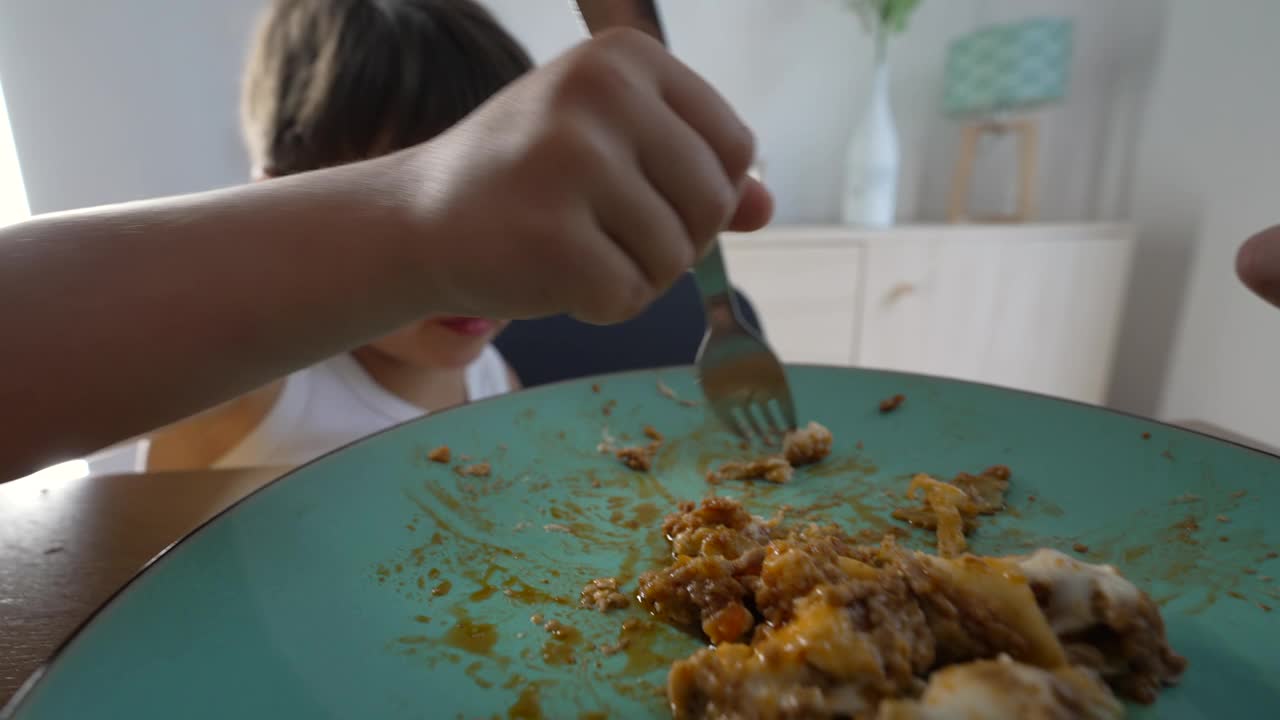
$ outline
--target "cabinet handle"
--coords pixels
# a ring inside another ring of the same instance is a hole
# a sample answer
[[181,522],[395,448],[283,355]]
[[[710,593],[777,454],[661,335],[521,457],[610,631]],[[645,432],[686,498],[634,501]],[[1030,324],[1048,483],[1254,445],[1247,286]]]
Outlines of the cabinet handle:
[[899,282],[892,286],[885,294],[881,304],[886,306],[891,305],[902,298],[915,292],[917,287],[912,283],[906,282]]

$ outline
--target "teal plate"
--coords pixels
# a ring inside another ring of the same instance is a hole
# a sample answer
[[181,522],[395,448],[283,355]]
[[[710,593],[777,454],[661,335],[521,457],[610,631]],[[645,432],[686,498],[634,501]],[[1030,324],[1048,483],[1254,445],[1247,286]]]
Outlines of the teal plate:
[[[593,577],[618,576],[628,582],[664,557],[659,521],[679,500],[703,497],[707,468],[743,453],[707,421],[703,411],[658,392],[657,377],[684,397],[697,397],[688,370],[615,376],[525,391],[411,422],[336,452],[260,490],[168,551],[96,614],[5,712],[20,720],[104,717],[157,718],[507,718],[665,717],[660,692],[669,662],[696,649],[696,640],[645,617],[637,606],[605,615],[576,607],[580,588]],[[972,539],[978,553],[1012,553],[1047,545],[1117,565],[1161,604],[1171,642],[1191,663],[1183,683],[1134,717],[1189,718],[1258,717],[1280,700],[1280,559],[1280,526],[1268,520],[1280,506],[1280,458],[1156,423],[1029,394],[915,375],[799,366],[790,371],[801,414],[829,425],[838,440],[832,457],[785,485],[721,485],[721,493],[744,498],[758,515],[789,503],[803,516],[840,522],[851,528],[882,529],[914,472],[947,476],[1003,463],[1014,470],[1009,512],[984,523]],[[651,424],[669,438],[651,474],[634,473],[595,451],[606,425],[614,436],[637,438]],[[464,477],[424,456],[439,444],[492,465],[490,477]],[[882,416],[877,401],[900,392],[908,397],[901,409]],[[602,650],[623,635],[628,647],[611,655]],[[534,619],[562,624],[555,634],[530,621]]]

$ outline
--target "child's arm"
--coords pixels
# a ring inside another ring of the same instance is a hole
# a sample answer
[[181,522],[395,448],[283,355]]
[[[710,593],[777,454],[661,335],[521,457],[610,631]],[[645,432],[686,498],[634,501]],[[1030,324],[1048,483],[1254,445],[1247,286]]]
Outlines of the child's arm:
[[517,82],[456,128],[431,143],[367,162],[209,193],[59,214],[0,229],[0,366],[0,481],[135,436],[199,411],[432,312],[520,318],[567,311],[592,322],[618,321],[640,310],[688,267],[723,226],[754,230],[769,217],[768,196],[745,176],[752,157],[751,137],[729,107],[703,81],[645,37],[625,32],[594,39]]

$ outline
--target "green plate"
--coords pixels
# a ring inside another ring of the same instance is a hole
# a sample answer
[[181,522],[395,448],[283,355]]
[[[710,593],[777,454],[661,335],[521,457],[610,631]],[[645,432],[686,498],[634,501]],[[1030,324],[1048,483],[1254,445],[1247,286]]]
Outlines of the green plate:
[[[372,437],[317,461],[257,492],[165,553],[98,613],[5,711],[12,718],[486,718],[664,717],[659,691],[670,659],[692,652],[696,641],[660,623],[629,624],[627,649],[610,655],[596,648],[617,642],[623,621],[644,616],[636,607],[606,615],[577,608],[578,592],[592,577],[619,576],[629,580],[664,557],[659,519],[679,501],[705,495],[704,471],[716,461],[741,456],[735,442],[709,424],[703,411],[658,392],[658,377],[685,398],[698,395],[688,370],[616,376],[535,389],[432,416]],[[1191,660],[1185,681],[1135,717],[1188,718],[1258,717],[1280,702],[1280,587],[1269,576],[1280,577],[1280,525],[1269,521],[1280,506],[1280,459],[1164,425],[1030,394],[919,376],[844,369],[800,367],[790,371],[801,415],[828,424],[838,440],[832,458],[783,486],[723,485],[722,493],[744,497],[760,515],[784,503],[854,528],[881,528],[913,472],[946,476],[1004,463],[1014,470],[1010,512],[985,523],[974,537],[976,552],[1011,553],[1046,544],[1066,550],[1081,542],[1090,560],[1114,563],[1160,602],[1173,646]],[[605,427],[618,438],[638,438],[648,423],[670,439],[651,474],[634,473],[595,451]],[[463,477],[423,456],[439,444],[493,465],[488,478]],[[908,396],[900,410],[881,416],[877,401],[898,392]],[[535,614],[564,625],[558,636],[530,622]]]

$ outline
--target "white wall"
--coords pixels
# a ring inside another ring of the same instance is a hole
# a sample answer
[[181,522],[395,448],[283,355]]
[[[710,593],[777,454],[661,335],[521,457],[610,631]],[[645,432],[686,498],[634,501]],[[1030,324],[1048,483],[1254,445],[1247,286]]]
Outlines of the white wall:
[[248,171],[237,128],[238,77],[252,21],[261,0],[0,0],[0,72],[32,213],[211,188],[245,180]]
[[[1232,0],[1228,13],[1219,4],[1193,0],[1170,0],[1167,34],[1139,154],[1135,204],[1143,230],[1140,263],[1147,262],[1133,289],[1138,302],[1130,308],[1127,332],[1149,341],[1144,326],[1171,313],[1177,321],[1164,347],[1153,347],[1116,377],[1120,395],[1124,384],[1139,381],[1146,371],[1160,374],[1161,359],[1171,356],[1158,408],[1164,418],[1204,420],[1272,445],[1280,444],[1280,313],[1249,294],[1234,277],[1235,250],[1248,235],[1280,221],[1280,86],[1272,75],[1280,65],[1280,4],[1272,0]],[[1189,279],[1185,294],[1179,273]]]
[[[944,217],[958,130],[940,111],[942,73],[949,40],[982,24],[1044,14],[1071,16],[1077,21],[1077,46],[1070,99],[1063,107],[1042,113],[1041,216],[1044,220],[1122,219],[1128,214],[1127,189],[1137,122],[1161,25],[1164,0],[925,0],[906,35],[896,38],[892,48],[894,106],[904,152],[898,216],[906,220],[936,220]],[[844,147],[857,116],[870,65],[870,48],[857,22],[840,0],[667,0],[660,5],[674,51],[718,87],[757,131],[765,158],[767,179],[778,197],[778,222],[823,222],[837,219]],[[579,40],[583,33],[567,10],[569,0],[484,0],[542,61]]]
[[[0,67],[33,212],[214,187],[242,180],[247,170],[236,130],[236,85],[251,18],[262,0],[0,0]],[[908,33],[893,44],[894,100],[904,155],[899,215],[906,220],[940,219],[944,213],[958,131],[938,110],[942,72],[948,40],[981,24],[1037,14],[1066,14],[1079,23],[1072,97],[1064,107],[1043,113],[1042,218],[1049,220],[1118,219],[1127,215],[1125,189],[1147,59],[1151,56],[1164,0],[925,0]],[[761,139],[769,179],[779,198],[778,222],[824,222],[837,218],[843,150],[858,111],[869,65],[869,49],[858,23],[839,0],[668,0],[661,5],[676,52],[715,83],[754,126]],[[543,60],[582,37],[565,0],[483,0]]]

